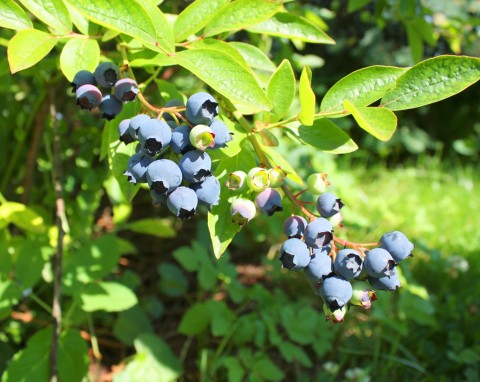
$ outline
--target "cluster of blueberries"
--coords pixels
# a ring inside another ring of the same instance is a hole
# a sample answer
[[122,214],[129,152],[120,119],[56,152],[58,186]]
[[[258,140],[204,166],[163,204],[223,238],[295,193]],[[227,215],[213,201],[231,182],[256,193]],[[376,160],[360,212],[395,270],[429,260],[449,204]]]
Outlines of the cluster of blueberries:
[[[218,104],[212,95],[201,91],[188,98],[186,104],[179,100],[172,100],[165,105],[165,111],[169,108],[185,110],[184,113],[166,112],[164,119],[153,118],[146,114],[139,114],[130,119],[124,119],[118,124],[119,139],[127,145],[137,141],[136,152],[129,159],[124,173],[132,184],[148,183],[154,206],[164,205],[179,218],[188,219],[195,215],[198,205],[205,205],[208,210],[219,203],[220,191],[220,183],[211,171],[212,161],[206,150],[226,147],[227,143],[232,140],[232,135],[225,124],[217,118],[219,111]],[[93,73],[83,70],[77,73],[72,82],[73,90],[76,94],[77,104],[83,109],[91,110],[98,105],[102,117],[111,120],[121,112],[123,102],[134,101],[138,93],[138,85],[130,78],[120,79],[119,67],[109,62],[99,64]],[[110,94],[102,95],[98,87],[109,90]],[[173,115],[179,116],[184,123],[179,123],[179,119]]]
[[[72,81],[72,91],[76,93],[76,102],[82,109],[86,109],[90,111],[98,106],[101,112],[101,117],[110,120],[114,118],[121,112],[124,102],[134,101],[138,93],[138,87],[135,81],[129,78],[120,79],[120,72],[118,66],[109,62],[105,62],[99,64],[93,73],[86,70],[82,70],[77,73]],[[104,95],[99,88],[104,89]]]
[[402,232],[395,231],[384,234],[379,240],[378,247],[368,250],[359,250],[347,248],[338,250],[334,242],[332,222],[326,219],[339,216],[340,209],[345,205],[333,194],[325,192],[318,197],[316,204],[316,209],[321,216],[309,222],[305,218],[295,215],[288,217],[284,223],[283,229],[288,238],[281,246],[279,258],[283,268],[296,271],[303,269],[316,294],[322,298],[327,319],[331,319],[335,322],[342,322],[349,305],[359,305],[368,309],[376,298],[373,288],[378,290],[393,291],[400,287],[400,283],[396,267],[402,260],[411,255],[414,246]]
[[[122,120],[119,124],[118,129],[121,141],[127,144],[138,141],[136,152],[128,160],[127,169],[124,174],[128,177],[128,181],[134,184],[147,183],[155,206],[165,205],[176,216],[183,219],[190,219],[195,213],[198,205],[204,205],[210,210],[212,206],[218,204],[221,190],[219,181],[211,172],[212,161],[206,150],[225,147],[232,138],[227,126],[220,120],[215,118],[218,114],[218,104],[210,94],[203,92],[198,92],[188,98],[185,107],[185,116],[189,123],[178,125],[171,115],[167,113],[164,120],[153,118],[146,114],[139,114],[130,119]],[[166,104],[165,108],[183,105],[181,101],[175,100]]]

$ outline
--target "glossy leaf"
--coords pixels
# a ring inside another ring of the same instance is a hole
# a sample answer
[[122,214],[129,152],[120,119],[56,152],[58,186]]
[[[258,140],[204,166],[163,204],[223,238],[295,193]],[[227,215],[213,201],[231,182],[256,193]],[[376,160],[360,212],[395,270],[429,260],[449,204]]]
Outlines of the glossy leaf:
[[269,19],[251,27],[247,28],[247,31],[298,40],[312,43],[331,44],[335,44],[334,40],[330,37],[320,28],[309,20],[294,14],[281,12],[276,14]]
[[392,110],[402,110],[420,107],[426,105],[439,101],[452,96],[462,91],[476,82],[480,79],[480,58],[461,56],[439,56],[421,62],[411,68],[398,78],[396,87],[385,94],[381,101],[381,105]]
[[313,124],[314,117],[315,111],[315,95],[311,87],[311,83],[312,73],[308,67],[304,67],[300,78],[299,87],[299,93],[300,103],[301,107],[299,117],[300,122],[304,125],[309,126]]
[[343,100],[347,99],[358,107],[367,106],[380,99],[384,96],[386,92],[394,87],[399,76],[400,76],[408,69],[386,66],[371,66],[353,72],[336,82],[327,92],[322,100],[320,107],[320,112],[325,113],[341,113],[344,111]]
[[343,154],[353,152],[359,148],[356,144],[343,130],[330,120],[323,118],[314,121],[313,126],[300,126],[298,130],[299,139],[304,143],[326,152],[337,154]]
[[69,13],[64,3],[60,0],[19,0],[33,15],[58,32],[67,33],[72,31],[72,24]]
[[153,50],[161,51],[160,47],[170,52],[174,52],[174,47],[173,36],[169,25],[164,18],[163,13],[150,2],[144,2],[140,3],[135,0],[128,1],[116,0],[97,0],[93,2],[89,0],[67,0],[70,4],[86,17],[96,23],[105,27],[125,34],[133,37],[144,43],[147,47]]
[[[32,382],[45,381],[49,380],[49,359],[51,350],[52,332],[52,328],[49,327],[38,331],[29,339],[24,349],[16,353],[2,377],[2,382],[11,382],[15,381]],[[82,338],[78,330],[68,329],[60,334],[58,346],[58,376],[60,381],[81,382],[87,372],[89,363],[88,350],[86,343]]]
[[0,27],[17,30],[25,29],[33,27],[31,20],[22,8],[12,0],[3,0],[0,4]]
[[231,45],[231,44],[221,40],[212,38],[204,38],[206,39],[201,39],[191,44],[191,48],[200,49],[212,49],[220,51],[229,55],[248,70],[251,70],[241,53]]
[[213,251],[216,258],[220,258],[240,228],[237,224],[232,222],[231,209],[230,211],[231,204],[229,198],[234,195],[224,186],[229,174],[235,171],[240,170],[247,172],[250,169],[256,166],[256,160],[251,150],[244,146],[237,156],[223,159],[218,164],[215,174],[222,186],[221,189],[220,202],[218,206],[213,206],[211,213],[208,214],[208,226],[213,247]]
[[35,29],[25,29],[18,32],[10,41],[8,46],[7,55],[10,68],[12,74],[30,67],[36,64],[50,52],[58,40],[49,34]]
[[250,44],[239,42],[230,42],[229,45],[234,47],[235,49],[239,51],[247,63],[251,68],[256,69],[272,72],[276,70],[276,67],[267,55],[257,47]]
[[116,312],[125,310],[132,307],[138,303],[137,297],[133,291],[124,285],[117,282],[100,282],[89,284],[78,294],[75,295],[79,299],[79,304],[84,311],[91,312],[101,310],[109,312]]
[[204,35],[207,36],[212,36],[227,31],[231,31],[245,28],[263,21],[269,18],[281,9],[282,5],[281,1],[273,0],[257,0],[253,1],[249,0],[237,0],[222,8],[215,16],[211,22],[206,25]]
[[62,72],[71,83],[76,73],[81,70],[86,70],[93,72],[98,64],[100,59],[100,49],[97,41],[96,40],[81,38],[73,38],[68,41],[63,48],[60,57],[60,64]]
[[358,107],[346,99],[344,103],[345,110],[351,113],[360,127],[378,139],[384,141],[389,140],[395,131],[397,124],[397,117],[391,110],[377,107]]
[[247,109],[252,113],[262,110],[269,110],[271,106],[264,92],[251,72],[246,69],[236,61],[232,60],[230,55],[213,49],[197,49],[179,52],[173,58],[177,63],[191,72],[221,94],[230,100],[238,108],[242,110]]
[[285,59],[278,67],[276,71],[272,75],[267,86],[267,95],[273,107],[271,112],[273,121],[278,121],[284,116],[290,107],[295,96],[295,76],[291,65],[289,61]]
[[180,13],[175,21],[173,32],[175,37],[175,41],[179,42],[184,40],[191,35],[196,33],[206,26],[216,16],[216,12],[228,4],[230,0],[198,0],[193,2]]

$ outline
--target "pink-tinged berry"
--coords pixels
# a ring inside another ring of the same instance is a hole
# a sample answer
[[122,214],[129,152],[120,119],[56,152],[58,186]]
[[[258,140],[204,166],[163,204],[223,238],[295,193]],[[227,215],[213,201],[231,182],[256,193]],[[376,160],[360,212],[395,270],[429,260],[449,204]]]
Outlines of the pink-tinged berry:
[[134,101],[139,91],[137,83],[133,80],[129,78],[126,78],[119,80],[115,83],[114,88],[114,95],[119,101],[126,102]]
[[232,222],[236,223],[240,226],[242,226],[249,222],[255,216],[256,212],[256,208],[254,203],[247,199],[242,198],[238,198],[233,201],[231,205]]
[[282,200],[281,196],[279,192],[272,188],[267,188],[258,194],[255,199],[255,203],[260,210],[265,213],[269,216],[272,216],[275,212],[283,210],[282,204]]
[[99,89],[95,86],[90,84],[86,84],[79,87],[76,91],[76,102],[82,109],[86,109],[90,111],[93,108],[99,106],[102,101],[102,94]]
[[353,305],[361,306],[366,309],[370,309],[373,302],[377,300],[376,294],[369,285],[365,282],[355,282],[353,285],[353,293],[352,298],[349,302]]
[[325,304],[324,303],[323,308],[326,318],[327,321],[332,320],[333,323],[340,323],[344,321],[344,318],[347,312],[347,306],[345,305],[340,308],[335,308],[337,309],[332,310]]

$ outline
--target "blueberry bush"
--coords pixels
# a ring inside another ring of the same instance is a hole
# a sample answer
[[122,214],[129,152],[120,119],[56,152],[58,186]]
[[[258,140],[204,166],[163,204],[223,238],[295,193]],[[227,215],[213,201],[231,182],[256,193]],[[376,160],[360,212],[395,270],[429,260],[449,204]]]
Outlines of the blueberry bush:
[[[308,51],[335,45],[335,39],[322,18],[330,14],[316,4],[276,0],[121,1],[117,0],[5,0],[0,6],[1,89],[8,108],[2,109],[2,171],[0,201],[0,369],[3,381],[214,381],[349,380],[429,378],[434,376],[475,379],[480,350],[454,331],[447,337],[449,359],[455,364],[447,370],[428,371],[428,361],[416,358],[400,340],[408,334],[407,317],[441,335],[441,326],[430,317],[434,309],[427,288],[416,282],[412,255],[435,252],[410,234],[409,222],[391,215],[370,218],[355,211],[360,202],[332,162],[332,156],[352,156],[368,138],[380,145],[392,140],[405,111],[429,106],[465,91],[480,79],[480,57],[459,54],[460,28],[434,34],[430,7],[411,8],[408,1],[393,14],[384,3],[385,13],[403,24],[410,55],[405,65],[376,64],[355,68],[320,92],[321,72],[312,71],[318,63]],[[364,361],[374,331],[382,326],[393,330],[384,355],[377,340],[371,361]],[[423,59],[428,46],[436,46],[435,36],[444,36],[452,51]],[[347,14],[369,9],[371,1],[348,1]],[[387,205],[393,191],[376,188]],[[388,374],[396,361],[406,370]],[[379,15],[380,1],[374,20],[386,29]],[[349,348],[342,346],[346,338],[354,338]],[[358,355],[358,361],[349,361],[348,352]]]

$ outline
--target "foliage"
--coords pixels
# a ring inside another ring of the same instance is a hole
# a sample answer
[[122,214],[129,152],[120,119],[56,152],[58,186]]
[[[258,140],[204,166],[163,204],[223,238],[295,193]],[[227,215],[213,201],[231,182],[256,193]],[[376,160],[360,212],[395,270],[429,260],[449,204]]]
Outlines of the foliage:
[[[412,61],[349,68],[348,73],[330,83],[306,63],[313,44],[334,45],[335,27],[328,34],[321,8],[273,0],[196,0],[183,10],[179,2],[80,0],[8,0],[0,4],[0,51],[9,59],[0,62],[1,92],[6,106],[2,111],[1,151],[0,258],[0,342],[2,381],[48,380],[53,311],[49,304],[55,279],[62,282],[62,331],[58,339],[58,373],[60,381],[100,380],[101,367],[122,364],[112,380],[204,381],[359,380],[406,380],[478,379],[479,350],[475,319],[479,306],[470,287],[478,277],[473,219],[480,207],[472,200],[467,217],[462,207],[479,181],[470,172],[459,179],[431,171],[432,181],[418,170],[392,173],[382,168],[354,176],[341,166],[355,167],[348,159],[335,161],[330,154],[347,154],[356,151],[365,131],[375,143],[401,137],[405,127],[397,128],[401,111],[426,106],[458,94],[480,79],[480,59],[472,56],[443,55],[423,60],[424,44],[434,47],[438,38],[445,38],[453,53],[460,53],[462,14],[443,26],[426,18],[438,5],[411,7],[409,2],[385,2],[378,2],[376,12],[362,15],[387,29],[389,20],[400,20],[406,30]],[[237,195],[252,199],[252,192],[236,194],[222,186],[221,203],[205,216],[184,224],[151,210],[146,190],[128,184],[123,174],[128,158],[135,150],[118,141],[117,123],[143,110],[160,115],[166,102],[209,88],[220,102],[222,119],[235,134],[233,143],[213,156],[216,175],[223,184],[231,171],[280,166],[288,173],[288,182],[283,188],[285,209],[268,220],[258,218],[242,229],[231,221],[230,200]],[[378,240],[382,232],[400,226],[415,239],[419,258],[402,274],[405,291],[394,295],[383,293],[371,313],[358,310],[344,326],[327,326],[320,305],[300,275],[285,275],[274,256],[282,239],[279,228],[291,209],[303,206],[294,195],[311,172],[337,170],[334,185],[350,207],[340,235],[356,240]],[[93,70],[100,61],[117,62],[125,73],[138,79],[143,98],[125,106],[123,112],[99,131],[97,115],[76,110],[67,84],[79,69]],[[478,155],[478,132],[457,139],[456,150],[467,155]],[[58,280],[52,257],[63,251],[62,280]],[[349,16],[371,3],[367,1],[348,1]],[[379,199],[368,198],[380,189],[397,191]],[[436,187],[449,190],[449,194],[431,198]],[[64,199],[65,213],[55,216],[57,205]],[[465,309],[473,315],[457,321]],[[459,287],[460,275],[470,282]],[[58,195],[59,183],[63,188],[63,198]],[[365,154],[356,155],[368,164]]]

